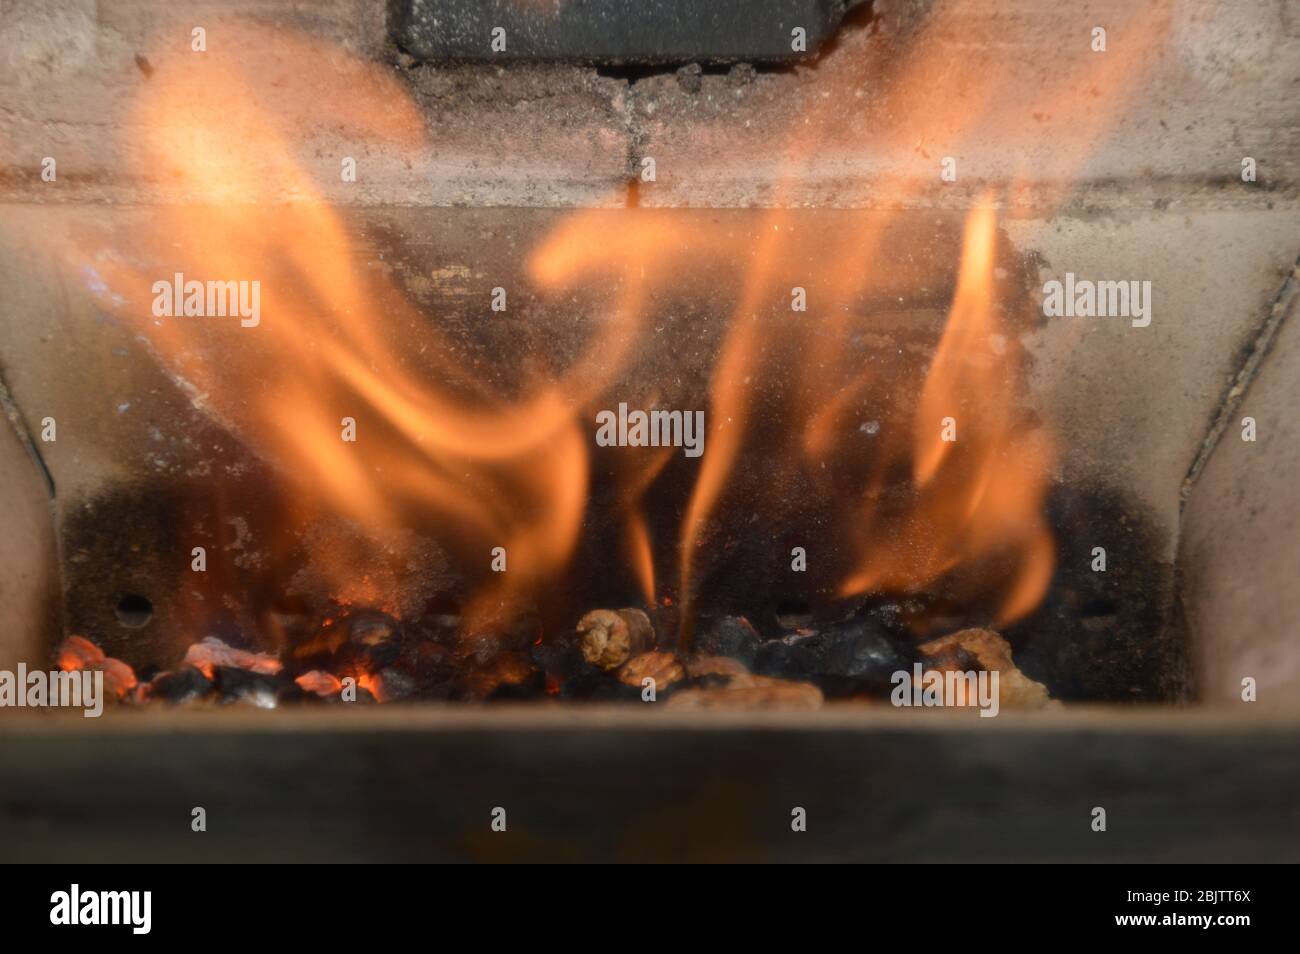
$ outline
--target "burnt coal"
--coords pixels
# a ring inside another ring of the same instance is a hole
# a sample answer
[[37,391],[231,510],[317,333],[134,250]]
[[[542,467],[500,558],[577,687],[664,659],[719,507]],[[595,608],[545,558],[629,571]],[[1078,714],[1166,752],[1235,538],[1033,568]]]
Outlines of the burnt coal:
[[888,693],[893,673],[909,669],[917,658],[914,639],[903,629],[901,609],[892,604],[883,604],[866,613],[816,629],[806,629],[761,643],[754,670],[763,675],[791,679],[809,679],[816,683],[830,696],[883,695]]
[[646,679],[652,679],[655,692],[666,691],[686,678],[686,669],[673,653],[652,651],[632,657],[617,671],[617,677],[620,682],[639,691],[644,688]]
[[528,652],[542,638],[543,630],[537,616],[526,615],[517,619],[473,630],[462,635],[454,635],[449,639],[456,647],[459,655],[469,657],[471,662],[480,665],[486,664],[500,652]]
[[183,704],[198,701],[207,697],[213,692],[215,683],[200,670],[191,666],[185,666],[176,671],[160,673],[148,685],[146,698],[171,704]]
[[415,677],[403,670],[394,668],[384,668],[378,674],[379,683],[382,687],[382,694],[384,702],[399,701],[416,697],[419,693],[420,687]]
[[728,616],[718,620],[698,634],[693,648],[700,654],[711,656],[723,656],[738,660],[748,667],[754,667],[758,655],[761,639],[757,631],[744,616]]
[[680,609],[674,604],[667,602],[649,607],[646,612],[651,622],[655,636],[655,649],[667,651],[675,651],[678,647],[678,637],[681,627]]
[[371,677],[382,701],[397,701],[410,698],[449,698],[460,665],[452,649],[436,641],[430,632],[417,626],[407,627],[393,616],[380,610],[358,609],[327,621],[309,638],[293,646],[288,654],[291,673],[296,676],[318,671],[356,678]]
[[458,695],[464,699],[480,701],[495,701],[513,699],[534,698],[542,693],[544,685],[542,673],[528,654],[515,651],[498,652],[487,664],[471,670],[461,682]]
[[274,708],[283,702],[302,701],[314,697],[281,673],[265,673],[236,667],[218,666],[214,668],[213,681],[219,699],[223,704],[242,703],[261,708]]
[[555,640],[539,643],[532,648],[530,653],[534,663],[542,673],[547,693],[559,698],[572,699],[591,698],[607,680],[607,673],[586,661],[576,643],[568,640]]
[[409,694],[430,698],[447,698],[459,670],[455,653],[448,646],[418,636],[405,641],[397,665],[381,671],[386,687],[390,678],[388,674],[400,675],[399,684],[404,688],[408,679],[413,686]]
[[375,672],[395,664],[401,654],[403,642],[402,625],[397,619],[379,610],[362,609],[350,611],[336,619],[326,622],[313,637],[295,647],[292,656],[305,669],[339,667],[349,671]]
[[728,657],[696,655],[687,658],[685,664],[686,672],[695,687],[711,688],[729,685],[751,674],[749,668],[737,660]]

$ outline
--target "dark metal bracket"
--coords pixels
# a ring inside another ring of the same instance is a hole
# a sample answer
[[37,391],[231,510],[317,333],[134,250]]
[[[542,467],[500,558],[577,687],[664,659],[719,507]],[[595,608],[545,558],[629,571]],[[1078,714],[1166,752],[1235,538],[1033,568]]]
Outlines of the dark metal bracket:
[[847,11],[866,0],[390,0],[389,12],[390,33],[397,45],[410,54],[426,61],[564,61],[609,64],[671,64],[749,62],[788,63],[811,57],[836,33]]

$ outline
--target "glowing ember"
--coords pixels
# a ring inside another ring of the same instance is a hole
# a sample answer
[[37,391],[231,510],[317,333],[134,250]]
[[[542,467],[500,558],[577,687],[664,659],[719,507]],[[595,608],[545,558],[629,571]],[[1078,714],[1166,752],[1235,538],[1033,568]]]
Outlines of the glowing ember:
[[188,648],[183,662],[201,671],[210,679],[214,676],[215,668],[220,666],[238,668],[264,674],[273,674],[279,672],[283,666],[280,660],[267,654],[250,652],[230,647],[218,638],[209,636]]
[[295,681],[297,685],[307,691],[320,696],[336,695],[341,691],[342,685],[340,679],[332,674],[318,670],[312,670],[297,677]]
[[58,668],[63,671],[97,670],[104,672],[105,686],[114,699],[122,699],[137,686],[138,682],[134,672],[130,666],[120,660],[107,656],[98,646],[81,636],[74,635],[66,638],[59,647],[56,656]]

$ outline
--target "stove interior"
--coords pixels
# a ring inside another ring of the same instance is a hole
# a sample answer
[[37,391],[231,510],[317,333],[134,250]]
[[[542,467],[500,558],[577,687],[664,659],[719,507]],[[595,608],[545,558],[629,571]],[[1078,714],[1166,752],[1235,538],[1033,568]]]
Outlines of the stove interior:
[[773,2],[773,37],[666,33],[658,49],[536,24],[499,4],[503,48],[477,5],[445,5],[462,32],[428,32],[412,4],[352,17],[343,3],[261,10],[174,10],[184,43],[135,12],[60,4],[20,13],[0,49],[28,66],[6,80],[0,226],[0,394],[5,408],[2,662],[101,672],[120,707],[521,702],[656,702],[684,709],[889,705],[898,672],[1000,671],[1003,707],[1037,710],[1083,702],[1235,702],[1247,680],[1266,704],[1299,685],[1295,457],[1297,114],[1286,84],[1300,42],[1276,3],[1241,11],[1192,2],[1040,12],[1030,3],[992,15],[975,3],[864,3],[801,27],[827,5]]

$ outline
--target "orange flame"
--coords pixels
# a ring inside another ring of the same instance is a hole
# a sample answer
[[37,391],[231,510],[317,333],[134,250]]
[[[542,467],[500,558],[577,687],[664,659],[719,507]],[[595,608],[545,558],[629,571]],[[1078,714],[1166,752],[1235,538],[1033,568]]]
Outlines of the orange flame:
[[626,513],[625,521],[628,555],[647,606],[653,606],[657,598],[657,590],[653,546],[648,525],[640,503],[642,496],[661,474],[673,452],[673,448],[661,448],[657,453],[653,454],[648,464],[642,464],[640,455],[629,455],[628,460],[641,464],[634,476],[625,482],[623,496]]
[[[511,610],[517,598],[556,574],[573,549],[586,498],[588,458],[576,411],[614,369],[636,315],[631,306],[591,349],[562,380],[536,384],[510,402],[486,390],[464,366],[464,359],[370,266],[337,212],[321,198],[301,157],[294,155],[283,130],[325,120],[358,128],[400,150],[419,144],[420,117],[401,88],[381,71],[315,43],[245,27],[183,72],[159,73],[139,104],[141,126],[150,130],[145,159],[183,185],[196,204],[164,208],[132,259],[100,257],[96,263],[103,280],[127,301],[122,314],[137,323],[176,379],[194,399],[280,466],[299,485],[298,507],[343,515],[376,535],[436,521],[487,569],[493,547],[505,548],[510,572],[494,574],[465,613],[472,624]],[[238,319],[154,319],[147,308],[155,280],[169,281],[178,272],[187,280],[260,281],[262,315],[256,327],[240,327]],[[396,603],[396,594],[377,591],[346,553],[319,552],[316,559],[330,570],[341,602]],[[324,102],[348,104],[342,114],[323,114]],[[404,339],[418,334],[421,352],[412,355]],[[325,57],[334,68],[323,72],[310,66]],[[349,421],[355,429],[355,441],[342,438]],[[277,76],[262,76],[269,61]]]
[[917,592],[962,564],[976,564],[1009,552],[1016,568],[998,616],[1001,622],[1012,622],[1036,606],[1049,584],[1054,564],[1052,539],[1042,514],[1052,456],[1050,440],[1014,417],[1015,379],[1002,353],[1008,348],[997,318],[994,272],[995,214],[988,205],[975,209],[968,218],[957,285],[949,318],[921,392],[914,421],[912,462],[915,502],[902,517],[877,519],[877,496],[870,491],[860,516],[865,529],[877,523],[858,569],[845,581],[840,592],[850,595],[874,590]]

